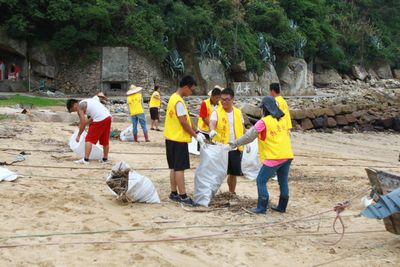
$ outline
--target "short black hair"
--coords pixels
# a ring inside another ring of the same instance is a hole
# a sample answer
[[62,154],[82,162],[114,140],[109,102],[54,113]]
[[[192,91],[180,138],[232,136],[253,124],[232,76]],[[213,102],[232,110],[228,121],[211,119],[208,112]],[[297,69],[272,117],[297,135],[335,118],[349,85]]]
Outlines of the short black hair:
[[270,91],[274,91],[279,94],[280,92],[280,87],[279,83],[271,83],[270,86]]
[[221,90],[218,88],[214,88],[211,93],[211,96],[220,96],[221,94]]
[[159,85],[155,85],[154,87],[154,91],[158,91],[160,87]]
[[79,100],[75,99],[68,99],[66,103],[66,105],[68,112],[71,112],[71,108],[72,108],[74,104],[79,102]]
[[189,86],[187,87],[197,86],[197,84],[195,80],[192,76],[188,75],[186,76],[184,76],[180,81],[179,85],[180,87]]
[[228,87],[228,88],[223,89],[221,93],[221,95],[224,94],[229,94],[233,99],[234,97],[234,93],[233,89],[232,89]]

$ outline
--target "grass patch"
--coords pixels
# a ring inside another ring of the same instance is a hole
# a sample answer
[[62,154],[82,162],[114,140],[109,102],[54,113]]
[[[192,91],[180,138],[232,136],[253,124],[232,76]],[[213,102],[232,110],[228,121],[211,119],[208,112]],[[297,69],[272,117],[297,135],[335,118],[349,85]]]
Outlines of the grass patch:
[[25,105],[30,105],[38,107],[51,106],[64,106],[66,102],[64,101],[66,100],[54,99],[44,98],[40,97],[28,96],[22,96],[18,94],[17,95],[1,97],[0,100],[0,106],[14,106],[18,104]]

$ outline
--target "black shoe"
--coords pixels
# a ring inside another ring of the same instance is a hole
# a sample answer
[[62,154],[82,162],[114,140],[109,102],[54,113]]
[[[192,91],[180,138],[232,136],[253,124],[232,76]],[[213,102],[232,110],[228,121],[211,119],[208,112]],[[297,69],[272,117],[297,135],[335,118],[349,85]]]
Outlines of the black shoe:
[[282,213],[286,212],[286,210],[288,203],[288,197],[281,197],[279,198],[279,202],[278,206],[272,206],[271,209],[278,212]]
[[154,128],[150,128],[150,130],[156,130]]
[[181,199],[178,194],[174,194],[170,193],[169,198],[171,200],[175,202],[180,202]]
[[193,200],[189,197],[183,198],[179,197],[180,201],[179,202],[185,205],[190,206],[195,206],[195,204]]

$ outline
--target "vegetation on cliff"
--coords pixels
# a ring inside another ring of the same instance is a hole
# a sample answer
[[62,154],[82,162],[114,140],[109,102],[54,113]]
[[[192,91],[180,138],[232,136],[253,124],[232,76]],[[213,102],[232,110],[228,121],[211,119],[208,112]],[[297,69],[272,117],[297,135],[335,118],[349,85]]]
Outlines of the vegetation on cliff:
[[309,59],[317,58],[325,64],[339,69],[344,72],[349,71],[352,64],[369,64],[378,59],[387,61],[394,65],[400,66],[400,1],[396,0],[251,0],[220,0],[216,1],[204,0],[90,0],[86,1],[70,0],[0,0],[0,27],[7,31],[11,37],[27,39],[31,45],[37,42],[48,42],[55,50],[73,52],[101,45],[120,46],[131,46],[141,49],[163,61],[172,49],[181,48],[183,44],[191,44],[194,51],[203,56],[219,57],[227,68],[244,60],[249,70],[260,72],[266,63],[284,55],[292,55]]

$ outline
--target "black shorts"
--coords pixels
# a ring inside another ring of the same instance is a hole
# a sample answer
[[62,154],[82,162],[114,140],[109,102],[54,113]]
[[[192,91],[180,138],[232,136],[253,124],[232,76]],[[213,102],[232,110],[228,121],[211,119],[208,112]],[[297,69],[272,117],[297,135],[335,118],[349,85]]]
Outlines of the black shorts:
[[188,144],[186,143],[182,143],[169,140],[166,140],[166,153],[168,164],[169,169],[172,169],[176,171],[182,171],[190,168],[190,162],[189,157]]
[[159,120],[159,108],[157,107],[152,107],[151,106],[150,111],[151,120]]
[[227,174],[229,175],[242,176],[241,164],[242,154],[239,150],[233,150],[235,151],[230,151],[228,155],[228,167]]

